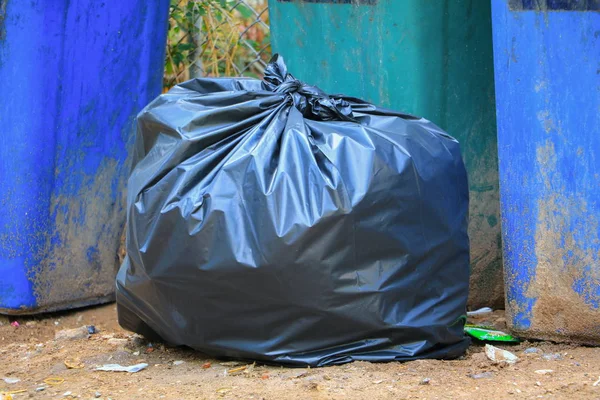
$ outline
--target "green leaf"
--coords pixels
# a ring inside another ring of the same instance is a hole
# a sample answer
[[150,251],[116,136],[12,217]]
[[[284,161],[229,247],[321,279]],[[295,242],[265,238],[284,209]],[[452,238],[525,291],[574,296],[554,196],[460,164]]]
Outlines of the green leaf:
[[249,19],[253,17],[254,15],[252,11],[244,4],[242,3],[236,7],[236,9],[241,15],[243,19]]
[[173,62],[177,65],[180,65],[182,62],[184,58],[184,56],[180,53],[176,53],[172,55]]
[[182,52],[191,50],[195,48],[195,45],[191,43],[180,43],[177,47],[178,50]]
[[173,66],[171,62],[167,62],[165,66],[165,72],[168,76],[169,75],[173,74]]

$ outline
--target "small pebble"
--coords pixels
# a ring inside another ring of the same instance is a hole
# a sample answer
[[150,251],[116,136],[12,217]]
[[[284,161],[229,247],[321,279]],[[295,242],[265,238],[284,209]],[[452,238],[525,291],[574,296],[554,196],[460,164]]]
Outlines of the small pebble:
[[97,330],[95,326],[93,325],[91,325],[87,327],[88,332],[90,335],[98,333],[97,332]]
[[430,378],[425,378],[419,382],[419,385],[428,385],[430,382]]
[[85,339],[89,336],[88,332],[87,327],[83,326],[82,327],[71,329],[62,330],[55,333],[55,340],[72,340]]
[[94,395],[95,398],[97,398],[101,397],[101,393],[97,391],[96,391]]
[[545,375],[553,373],[555,371],[548,369],[541,369],[543,370],[539,370],[533,371],[537,374]]
[[523,352],[526,354],[538,353],[540,350],[538,348],[530,347],[532,348],[528,348]]
[[177,366],[182,364],[185,362],[181,360],[176,360],[178,361],[174,361],[173,364],[173,365]]
[[112,338],[107,341],[107,342],[109,345],[118,346],[125,346],[128,342],[128,340],[127,339],[119,338]]
[[37,387],[35,390],[36,392],[40,392],[45,390],[47,388],[42,386],[41,387]]
[[471,378],[476,379],[482,379],[491,378],[493,377],[493,373],[488,371],[489,372],[484,372],[482,373],[469,375]]
[[19,382],[22,381],[18,378],[5,377],[4,379],[3,377],[4,382],[8,384],[14,384]]
[[135,334],[129,337],[130,340],[132,345],[136,347],[140,347],[145,345],[146,341],[142,336]]
[[563,356],[559,353],[547,353],[542,355],[542,358],[549,361],[562,360],[563,358]]

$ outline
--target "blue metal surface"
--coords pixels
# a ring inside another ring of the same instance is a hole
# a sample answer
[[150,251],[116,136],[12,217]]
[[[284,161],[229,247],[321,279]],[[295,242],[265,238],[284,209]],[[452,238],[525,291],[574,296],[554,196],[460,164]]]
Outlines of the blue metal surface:
[[28,313],[68,308],[105,301],[114,297],[114,277],[118,266],[117,252],[124,221],[124,186],[129,169],[128,150],[133,141],[132,122],[137,112],[161,91],[169,0],[41,1],[0,0],[0,313]]
[[593,344],[600,344],[600,155],[600,12],[581,10],[581,2],[564,0],[558,9],[557,1],[537,2],[535,8],[525,0],[520,4],[515,0],[492,0],[501,198],[507,304],[510,326],[521,336],[540,339],[567,340]]

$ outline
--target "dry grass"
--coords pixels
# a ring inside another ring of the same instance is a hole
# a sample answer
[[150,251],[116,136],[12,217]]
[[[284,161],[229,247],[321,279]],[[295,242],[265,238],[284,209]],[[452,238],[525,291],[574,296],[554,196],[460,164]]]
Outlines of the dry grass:
[[171,6],[165,66],[164,86],[166,90],[176,84],[194,77],[205,76],[244,76],[261,77],[270,54],[270,38],[267,0],[172,0]]

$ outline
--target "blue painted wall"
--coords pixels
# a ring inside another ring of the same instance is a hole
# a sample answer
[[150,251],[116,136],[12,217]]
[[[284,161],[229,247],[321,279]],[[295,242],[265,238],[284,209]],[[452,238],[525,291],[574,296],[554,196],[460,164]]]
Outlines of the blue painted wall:
[[593,2],[567,1],[492,0],[501,205],[507,302],[509,323],[521,336],[542,339],[571,340],[600,344],[600,13],[593,9]]
[[129,172],[128,151],[133,142],[133,120],[136,114],[161,91],[169,0],[74,0],[36,1],[2,0],[0,8],[0,312],[21,313],[67,308],[111,299],[114,291],[114,276],[118,266],[117,251],[124,221],[124,193],[126,178]]

